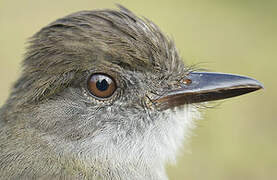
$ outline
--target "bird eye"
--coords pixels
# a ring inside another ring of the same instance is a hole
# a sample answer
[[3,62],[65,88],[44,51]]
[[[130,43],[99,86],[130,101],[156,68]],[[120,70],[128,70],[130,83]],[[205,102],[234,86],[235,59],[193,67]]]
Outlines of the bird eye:
[[98,73],[96,73],[91,75],[88,81],[88,89],[92,95],[96,97],[97,98],[106,98],[111,97],[114,93],[117,87],[115,82],[113,78],[106,74]]

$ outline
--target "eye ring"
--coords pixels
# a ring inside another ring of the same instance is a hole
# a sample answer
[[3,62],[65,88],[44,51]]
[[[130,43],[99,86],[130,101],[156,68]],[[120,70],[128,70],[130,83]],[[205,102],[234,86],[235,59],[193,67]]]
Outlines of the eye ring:
[[87,81],[87,88],[90,94],[97,99],[104,100],[108,99],[108,98],[112,97],[115,92],[117,88],[117,85],[115,80],[114,79],[114,78],[107,74],[103,73],[94,73],[90,75]]

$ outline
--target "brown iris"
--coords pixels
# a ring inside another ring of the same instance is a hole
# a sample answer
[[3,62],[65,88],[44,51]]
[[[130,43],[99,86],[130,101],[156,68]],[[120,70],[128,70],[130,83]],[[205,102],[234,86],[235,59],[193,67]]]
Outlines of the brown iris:
[[91,75],[88,81],[88,89],[92,95],[98,98],[106,98],[111,97],[114,93],[117,87],[115,82],[113,78],[106,74],[100,73],[96,73]]

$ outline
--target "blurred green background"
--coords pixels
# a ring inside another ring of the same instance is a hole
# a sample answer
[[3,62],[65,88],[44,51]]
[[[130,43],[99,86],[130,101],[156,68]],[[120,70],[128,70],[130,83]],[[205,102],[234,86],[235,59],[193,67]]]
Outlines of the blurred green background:
[[277,120],[276,109],[277,97],[276,93],[277,51],[277,1],[241,0],[180,0],[138,1],[80,0],[61,0],[57,1],[27,0],[22,1],[8,0],[0,0],[0,104],[1,106],[7,98],[11,85],[20,74],[20,65],[26,46],[26,40],[41,28],[56,19],[76,11],[106,8],[116,8],[115,3],[121,4],[133,11],[138,15],[146,17],[154,21],[167,34],[174,39],[179,50],[186,63],[190,64],[201,63],[202,67],[215,71],[247,75],[256,78],[265,84],[265,90],[224,101],[214,108],[206,110],[202,120],[198,121],[190,144],[178,158],[177,166],[168,166],[170,179],[177,180],[189,179],[196,180],[243,180],[247,179],[256,180],[268,180],[277,179]]

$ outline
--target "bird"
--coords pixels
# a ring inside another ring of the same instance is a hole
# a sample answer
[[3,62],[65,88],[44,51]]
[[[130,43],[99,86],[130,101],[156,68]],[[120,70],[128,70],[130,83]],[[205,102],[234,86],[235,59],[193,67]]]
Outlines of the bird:
[[195,120],[201,117],[197,104],[204,104],[209,102],[233,97],[252,92],[263,88],[262,84],[258,81],[249,77],[231,74],[212,72],[206,72],[185,64],[172,40],[160,30],[158,26],[146,18],[141,18],[126,8],[120,5],[118,10],[109,9],[82,11],[68,15],[55,21],[44,27],[31,38],[22,65],[22,71],[20,76],[13,86],[7,100],[0,110],[0,179],[49,179],[58,180],[76,179],[81,180],[85,179],[146,180],[164,180],[168,179],[165,168],[166,164],[175,161],[177,155],[193,129]]

